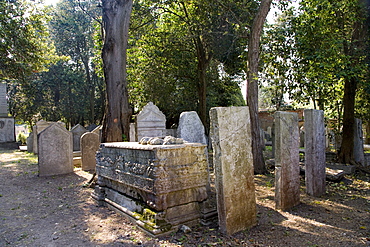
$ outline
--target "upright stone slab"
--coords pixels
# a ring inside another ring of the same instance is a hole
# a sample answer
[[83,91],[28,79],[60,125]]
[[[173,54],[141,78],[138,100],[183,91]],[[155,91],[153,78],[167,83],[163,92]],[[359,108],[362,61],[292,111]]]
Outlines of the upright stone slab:
[[15,142],[15,131],[14,118],[12,117],[0,117],[0,143],[13,142]]
[[324,112],[320,110],[306,109],[304,111],[305,121],[304,125],[305,129],[305,174],[306,190],[307,194],[314,196],[320,196],[325,194],[326,178],[326,174],[325,170],[326,164],[326,148],[324,116]]
[[95,170],[96,166],[96,152],[98,151],[100,144],[100,138],[98,134],[90,132],[86,132],[88,133],[84,133],[81,137],[81,151],[82,157],[81,155],[82,165],[82,170],[87,171],[91,170]]
[[194,143],[200,143],[207,144],[207,141],[204,127],[198,115],[195,111],[191,111],[187,112],[182,112],[180,115],[179,123],[177,131],[177,137],[180,138],[184,139],[186,141]]
[[0,117],[8,117],[8,107],[6,95],[7,93],[6,83],[0,83]]
[[362,125],[362,121],[363,120],[355,118],[354,129],[354,159],[355,161],[363,166],[365,166],[364,147],[363,134]]
[[161,112],[157,106],[156,106],[151,102],[149,102],[142,110],[137,116],[136,121],[136,137],[137,135],[136,141],[140,141],[142,137],[160,137],[165,135],[166,127],[166,119],[165,115]]
[[38,154],[39,176],[49,176],[73,173],[73,166],[72,159],[73,161],[72,142],[72,133],[68,131],[63,127],[57,123],[54,123],[42,131],[38,135]]
[[33,151],[33,144],[34,140],[35,136],[34,138],[34,134],[32,131],[27,138],[27,152],[32,153]]
[[71,130],[71,132],[73,136],[73,151],[80,151],[80,141],[81,137],[84,133],[88,132],[84,127],[79,124],[76,124]]
[[250,228],[256,224],[256,205],[254,179],[253,159],[251,141],[251,127],[248,107],[219,107],[210,109],[211,129],[211,137],[213,148],[213,159],[216,178],[217,206],[220,230],[227,234],[232,234]]
[[275,113],[275,198],[276,208],[279,209],[286,210],[299,204],[300,200],[300,180],[299,173],[300,175],[299,162],[299,140],[298,117],[297,113],[285,112],[278,112]]
[[130,123],[130,127],[129,127],[130,129],[130,133],[129,131],[130,135],[129,140],[131,142],[136,142],[139,140],[136,140],[136,129],[135,125],[136,127],[135,123]]
[[40,132],[41,134],[41,132],[52,124],[54,123],[58,123],[61,127],[65,127],[65,124],[62,122],[50,122],[43,120],[41,120],[37,122],[35,126],[33,126],[33,128],[32,132],[34,133],[33,144],[33,151],[36,155],[38,152],[38,139],[37,137]]

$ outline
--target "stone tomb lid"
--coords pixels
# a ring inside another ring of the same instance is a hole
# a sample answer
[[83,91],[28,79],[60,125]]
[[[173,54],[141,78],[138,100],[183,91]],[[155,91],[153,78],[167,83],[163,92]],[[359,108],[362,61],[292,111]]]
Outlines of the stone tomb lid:
[[140,144],[137,142],[113,142],[111,143],[103,143],[102,142],[101,147],[103,146],[107,148],[114,148],[129,149],[144,150],[148,150],[167,149],[174,149],[183,148],[189,146],[195,147],[198,146],[206,146],[206,144],[198,143],[187,143],[181,144],[161,145],[144,145]]

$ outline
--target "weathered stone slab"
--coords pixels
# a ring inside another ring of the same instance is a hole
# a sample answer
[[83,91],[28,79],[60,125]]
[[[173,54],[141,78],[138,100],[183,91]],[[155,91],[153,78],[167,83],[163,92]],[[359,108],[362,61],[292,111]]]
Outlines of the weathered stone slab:
[[180,225],[194,221],[199,223],[200,215],[199,203],[207,199],[206,185],[208,181],[207,158],[207,150],[206,145],[191,143],[172,145],[142,145],[138,143],[126,142],[118,142],[114,143],[102,143],[96,157],[96,172],[98,176],[98,185],[93,196],[99,203],[110,207],[136,219],[139,226],[153,235],[157,235],[174,230]]
[[325,168],[326,166],[326,148],[324,116],[324,112],[320,110],[308,109],[304,110],[305,121],[304,125],[305,131],[305,144],[304,142],[305,150],[305,176],[306,190],[307,194],[314,196],[320,196],[325,194],[326,178]]
[[300,180],[299,173],[300,175],[299,162],[299,140],[298,117],[297,113],[285,112],[278,112],[275,113],[275,186],[275,198],[276,208],[279,209],[286,210],[299,204],[300,202]]
[[86,132],[88,133],[84,133],[81,137],[81,152],[82,170],[87,171],[91,170],[95,170],[96,164],[96,152],[98,151],[100,144],[100,138],[98,134],[90,132]]
[[88,132],[84,127],[79,124],[76,124],[71,130],[71,132],[73,136],[73,151],[80,151],[80,141],[81,137],[84,133]]
[[0,83],[0,117],[8,117],[8,105],[6,96],[7,92],[7,87],[6,83]]
[[362,121],[363,120],[355,118],[354,129],[354,146],[353,150],[354,160],[359,164],[363,166],[365,166],[364,147],[363,133],[362,126]]
[[136,139],[137,141],[141,140],[141,138],[146,136],[149,137],[161,137],[165,135],[166,131],[166,119],[165,115],[161,112],[157,106],[156,106],[151,102],[149,102],[136,117]]
[[73,157],[72,146],[72,134],[59,124],[58,123],[54,123],[42,131],[38,135],[38,154],[39,176],[49,176],[73,173],[73,165],[72,161]]
[[213,160],[215,172],[215,181],[217,197],[217,206],[220,230],[227,234],[232,234],[250,228],[256,224],[256,205],[254,179],[253,159],[251,141],[251,127],[248,107],[218,107],[210,109],[211,129],[211,138],[214,152],[213,155]]
[[33,151],[33,149],[34,137],[35,139],[34,134],[32,131],[27,138],[27,142],[26,140],[27,146],[27,152],[32,153]]
[[207,142],[205,131],[204,127],[196,111],[190,111],[188,112],[182,112],[180,115],[179,123],[177,131],[177,137],[184,139],[186,141],[194,143],[201,143],[206,144]]
[[0,117],[0,143],[13,142],[15,142],[15,131],[14,118],[12,117]]
[[[33,128],[32,133],[33,131],[34,135],[33,141],[34,139],[33,146],[33,151],[36,155],[38,152],[38,137],[37,139],[38,134],[42,132],[45,129],[55,122],[48,122],[44,120],[41,120],[37,122]],[[65,124],[62,122],[57,122],[60,126],[65,127]]]

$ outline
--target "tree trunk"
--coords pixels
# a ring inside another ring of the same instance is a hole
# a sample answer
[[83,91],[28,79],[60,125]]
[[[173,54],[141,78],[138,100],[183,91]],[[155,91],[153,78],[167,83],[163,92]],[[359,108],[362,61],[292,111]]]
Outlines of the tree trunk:
[[260,45],[261,32],[272,2],[272,0],[262,0],[260,6],[256,15],[254,19],[253,24],[251,28],[251,33],[249,38],[248,49],[247,81],[247,104],[249,108],[251,120],[252,136],[252,147],[254,166],[254,172],[258,174],[262,174],[266,173],[266,168],[263,156],[263,143],[261,139],[260,130],[260,125],[258,115],[258,69],[259,65]]
[[127,86],[126,65],[127,55],[126,55],[128,36],[129,23],[132,7],[132,0],[102,0],[104,33],[104,43],[102,52],[103,64],[106,87],[106,110],[103,123],[103,131],[102,136],[103,142],[113,142],[122,141],[124,137],[129,139],[129,126],[131,115],[131,109],[129,105]]
[[353,150],[354,146],[354,123],[355,115],[354,117],[355,99],[357,83],[356,78],[352,77],[347,79],[346,78],[344,89],[344,96],[343,100],[344,106],[343,121],[343,125],[342,142],[338,156],[338,162],[343,163],[349,164],[354,162]]
[[194,39],[195,44],[197,53],[198,65],[198,82],[197,86],[198,90],[199,110],[199,116],[205,128],[206,134],[208,134],[208,132],[209,128],[206,120],[207,118],[207,106],[206,101],[207,89],[206,72],[209,65],[211,59],[211,55],[207,54],[206,48],[204,46],[201,37],[198,37]]

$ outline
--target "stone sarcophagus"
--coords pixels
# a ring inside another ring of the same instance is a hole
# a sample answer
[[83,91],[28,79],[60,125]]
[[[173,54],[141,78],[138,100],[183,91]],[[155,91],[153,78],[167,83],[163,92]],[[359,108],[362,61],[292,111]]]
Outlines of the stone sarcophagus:
[[183,224],[198,223],[201,216],[201,203],[207,199],[208,169],[206,144],[190,143],[170,145],[144,145],[134,142],[122,142],[120,143],[102,143],[96,157],[97,162],[96,169],[98,180],[93,196],[101,205],[105,205],[129,216],[141,227],[153,236],[173,231]]

